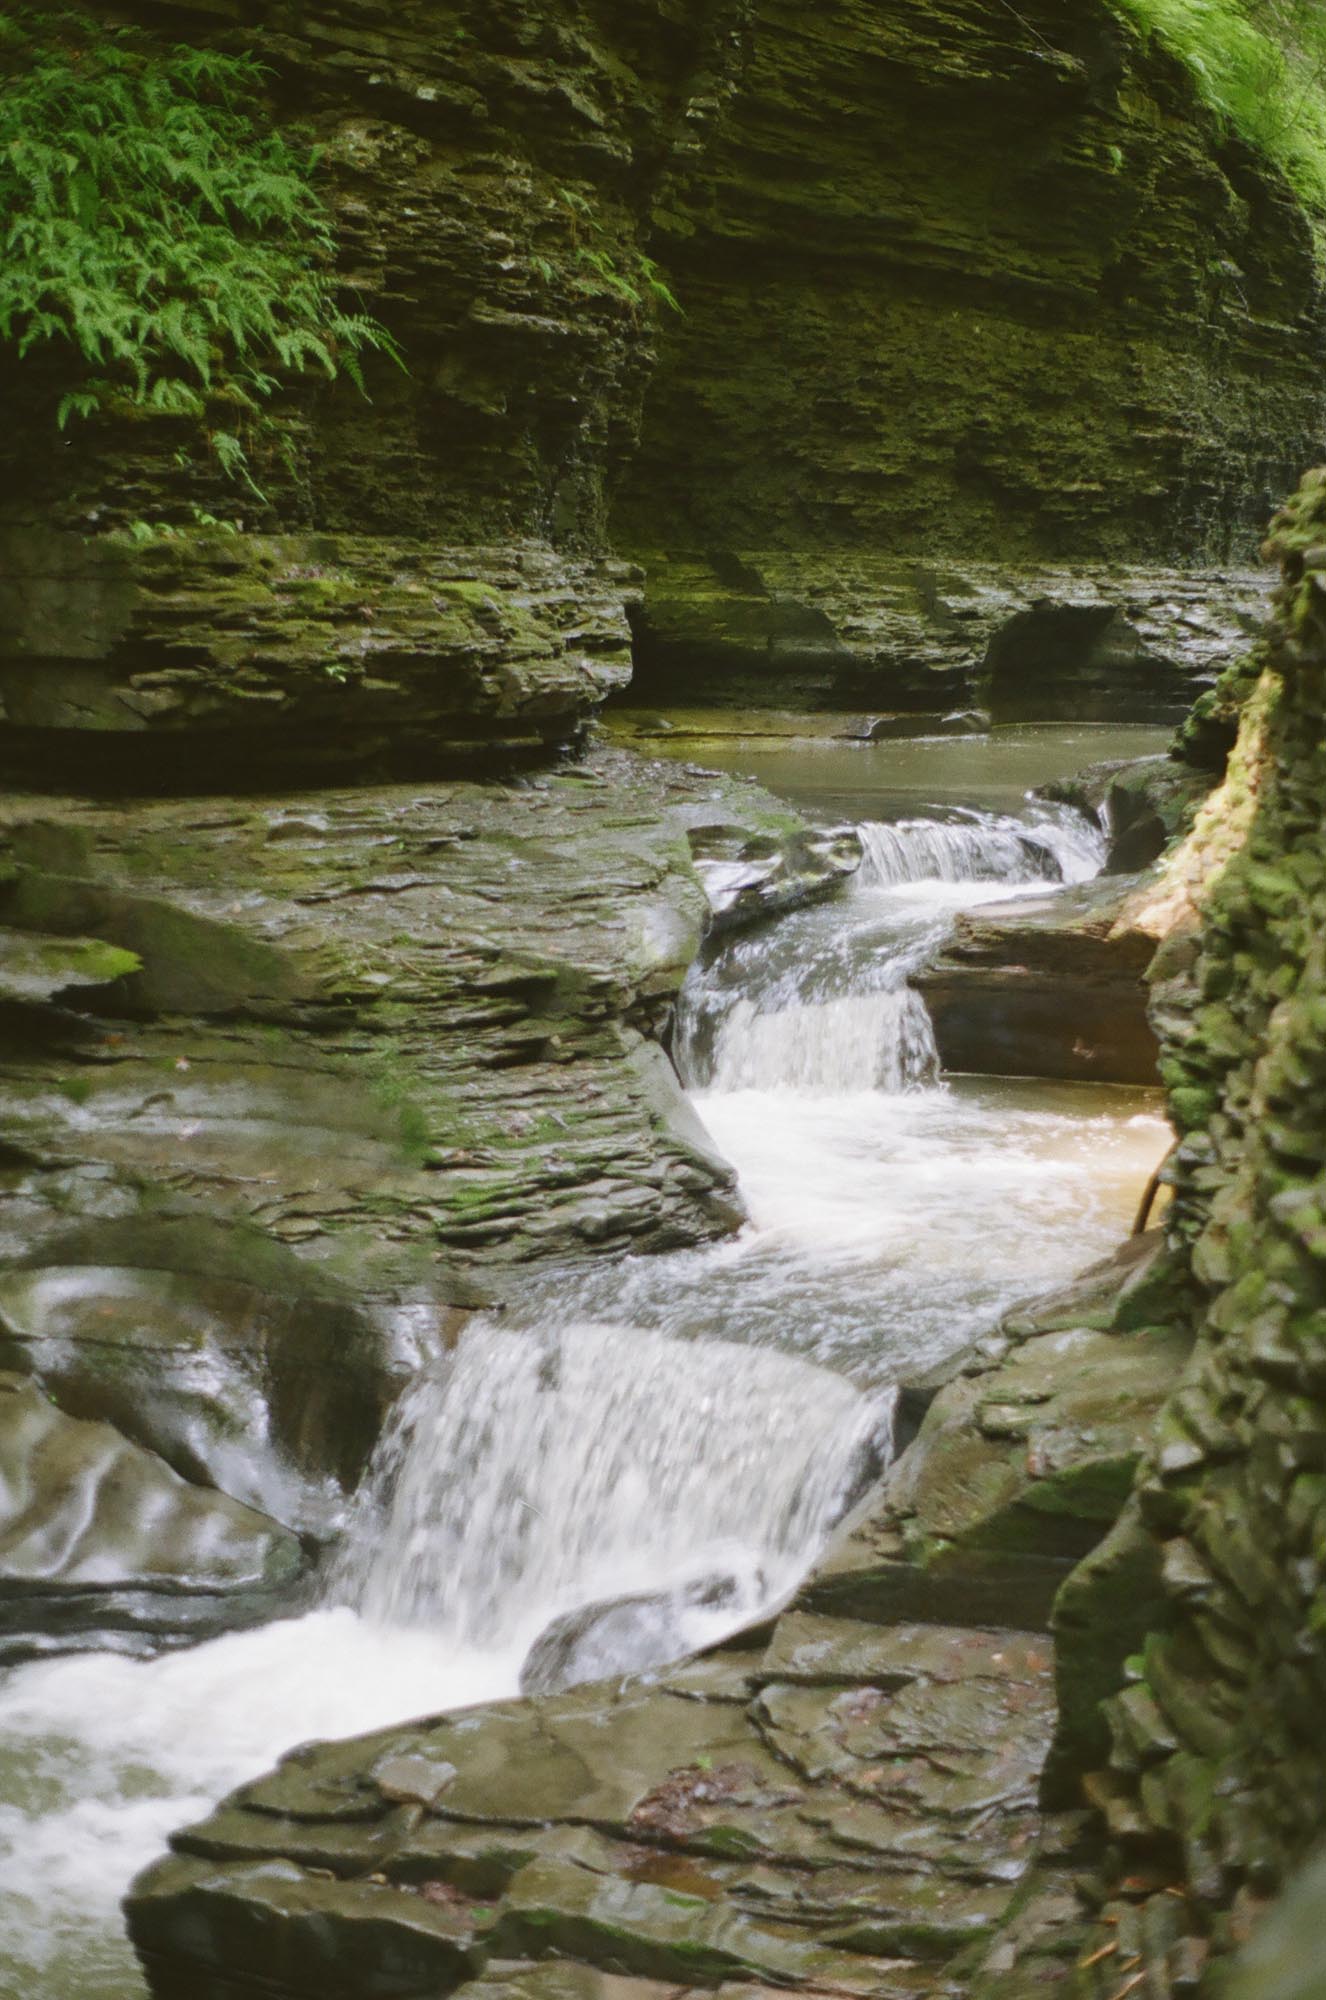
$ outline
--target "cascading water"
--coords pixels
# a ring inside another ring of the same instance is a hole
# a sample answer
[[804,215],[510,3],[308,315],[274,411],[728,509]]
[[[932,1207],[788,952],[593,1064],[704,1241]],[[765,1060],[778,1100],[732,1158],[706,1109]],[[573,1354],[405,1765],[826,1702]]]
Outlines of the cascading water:
[[1022,818],[970,810],[945,819],[917,818],[858,825],[863,860],[849,897],[830,912],[812,908],[705,958],[688,979],[679,1010],[675,1052],[683,1079],[693,1087],[727,1094],[745,1090],[838,1096],[863,1091],[899,1092],[937,1082],[939,1061],[929,1016],[908,978],[936,949],[958,908],[1009,894],[1041,893],[1099,872],[1106,846],[1099,827],[1068,806],[1034,803]]
[[1085,880],[1100,872],[1107,844],[1100,828],[1070,807],[1036,804],[1021,818],[970,810],[947,820],[906,819],[891,823],[865,821],[858,829],[863,847],[862,885],[885,886],[931,882],[999,882],[1005,886],[1039,882],[1055,884]]
[[[711,1342],[685,1343],[630,1327],[572,1324],[530,1335],[482,1321],[468,1329],[446,1374],[416,1384],[403,1399],[371,1469],[359,1532],[349,1540],[340,1585],[366,1617],[382,1625],[430,1628],[457,1648],[522,1649],[559,1612],[642,1589],[677,1596],[679,1630],[663,1645],[665,1658],[760,1609],[804,1573],[878,1434],[882,1416],[849,1384],[789,1356]],[[723,1581],[720,1616],[682,1615],[685,1589],[713,1577]]]
[[473,1322],[444,1371],[410,1389],[378,1451],[353,1534],[321,1610],[148,1663],[100,1654],[19,1668],[0,1694],[0,1987],[33,2000],[134,2000],[144,1989],[117,1930],[116,1901],[131,1874],[213,1798],[308,1736],[335,1736],[516,1691],[523,1663],[579,1608],[650,1596],[649,1614],[600,1621],[589,1647],[568,1642],[558,1660],[574,1674],[662,1659],[730,1630],[795,1586],[865,1467],[887,1453],[891,1383],[960,1345],[1014,1297],[1066,1277],[1116,1239],[1168,1134],[1142,1092],[938,1078],[927,1016],[907,981],[961,907],[1095,873],[1102,845],[1093,827],[1066,808],[1028,807],[1018,815],[961,810],[862,825],[863,869],[847,896],[733,938],[692,971],[678,1016],[675,1054],[702,1116],[739,1171],[753,1221],[738,1238],[711,1249],[529,1274],[503,1322]]
[[739,999],[728,1007],[716,1029],[711,1069],[711,1088],[725,1093],[748,1089],[841,1095],[864,1089],[894,1092],[938,1079],[939,1063],[930,1016],[918,994],[906,985],[878,992],[844,996],[816,1004],[763,1012],[754,1001]]

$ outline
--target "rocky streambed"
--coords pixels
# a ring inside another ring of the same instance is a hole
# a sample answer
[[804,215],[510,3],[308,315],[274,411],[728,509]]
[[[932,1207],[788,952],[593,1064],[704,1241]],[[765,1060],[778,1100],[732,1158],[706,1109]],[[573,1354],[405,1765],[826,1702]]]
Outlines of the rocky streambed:
[[[159,1992],[411,1993],[481,1979],[797,1983],[901,1991],[986,1935],[1025,1866],[1052,1710],[1051,1645],[980,1634],[1043,1628],[1054,1586],[1105,1527],[1177,1355],[1118,1331],[1096,1295],[972,1350],[898,1471],[771,1628],[675,1673],[657,1666],[785,1605],[839,1515],[910,1432],[951,1357],[1037,1282],[1055,1284],[1118,1239],[1167,1136],[1152,1094],[1120,1085],[943,1078],[925,1009],[908,982],[950,928],[1012,890],[1044,910],[1106,859],[1105,838],[1071,806],[1021,802],[1024,741],[992,742],[981,789],[897,810],[863,751],[861,797],[790,806],[710,768],[613,752],[525,781],[122,806],[36,798],[11,804],[8,915],[57,984],[10,1002],[14,1214],[26,1233],[3,1278],[14,1459],[31,1497],[9,1546],[8,1633],[14,1668],[0,1698],[12,1803],[0,1817],[14,1897],[12,1973],[32,1995],[141,1992],[114,1913],[129,1871],[215,1797],[300,1739],[387,1727],[392,1748],[336,1747],[326,1839],[318,1752],[304,1806],[231,1803],[135,1896],[134,1934]],[[467,1803],[467,1765],[400,1718],[434,1713],[521,1797]],[[537,1688],[631,1667],[638,1678],[515,1704],[521,1674]],[[130,1551],[118,1529],[123,1493],[152,1493],[148,1545]],[[395,1841],[436,1821],[437,1866],[397,1865]],[[1014,1732],[998,1754],[974,1741],[972,1702]],[[761,1842],[741,1816],[774,1814],[765,1888]],[[429,1760],[456,1769],[425,1801],[417,1773]],[[904,1687],[917,1719],[887,1720]]]

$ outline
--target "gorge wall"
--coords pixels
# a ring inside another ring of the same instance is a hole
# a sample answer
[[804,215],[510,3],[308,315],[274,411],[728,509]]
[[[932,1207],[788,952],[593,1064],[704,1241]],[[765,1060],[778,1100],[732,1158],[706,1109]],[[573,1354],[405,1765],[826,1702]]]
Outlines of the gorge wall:
[[[263,496],[230,487],[201,425],[115,413],[57,432],[63,366],[34,357],[0,381],[0,766],[23,784],[0,823],[5,1260],[0,1287],[0,1429],[24,1477],[4,1560],[6,1652],[173,1644],[290,1602],[361,1470],[384,1407],[513,1257],[703,1241],[739,1219],[730,1172],[690,1121],[660,1045],[671,1001],[706,928],[705,859],[736,858],[768,887],[752,912],[831,890],[855,862],[752,792],[606,755],[546,770],[637,667],[637,692],[909,713],[1176,714],[1239,646],[1262,601],[1247,563],[1267,502],[1318,449],[1324,318],[1309,222],[1275,175],[1204,112],[1184,71],[1096,0],[793,7],[763,0],[191,4],[136,3],[101,15],[261,52],[275,116],[320,138],[348,282],[401,339],[408,372],[374,361],[369,394],[291,384],[252,452]],[[1275,655],[1244,743],[1251,839],[1158,1001],[1182,1146],[1166,1332],[1200,1337],[1122,1524],[1060,1605],[1062,1719],[1050,1766],[1066,1797],[1088,1777],[1120,1848],[1099,1863],[1102,1901],[1124,1886],[1159,1993],[1199,1983],[1316,1832],[1321,1472],[1319,1107],[1323,498],[1315,486],[1278,531],[1290,578]],[[1017,1729],[1017,1841],[1032,1839],[1029,1787],[1053,1727],[1043,1655],[987,1662],[955,1611],[940,1673]],[[829,1668],[791,1656],[734,1665],[692,1747],[712,1764],[734,1712],[775,1684],[791,1718],[854,1685],[858,1633],[834,1633]],[[319,1937],[328,1847],[290,1842],[320,1812],[279,1783],[260,1811],[281,1825],[203,1835],[203,1858],[265,1855]],[[825,1960],[714,1947],[703,1978],[844,1979],[886,1932],[851,1909]],[[1005,1904],[999,1851],[973,1888],[887,1921],[925,1956],[985,1935]],[[599,1816],[629,1847],[696,1803],[672,1790],[666,1729],[646,1789]],[[1079,1950],[1096,1914],[1073,1905],[1070,1947],[1052,1923],[989,1977],[1003,2000]],[[1056,1584],[1132,1471],[1125,1439],[1052,1556]],[[401,1878],[477,1883],[489,1859],[448,1834]],[[132,1487],[168,1526],[149,1549],[115,1542],[114,1496]],[[1008,1775],[982,1768],[951,1809],[959,1845]],[[646,1882],[670,1939],[639,1962],[677,1984],[675,1896]],[[925,1844],[926,1799],[901,1831],[871,1819],[863,1852]],[[382,1855],[351,1853],[372,1953]],[[421,1824],[430,1794],[390,1790],[363,1815]],[[538,1901],[505,1916],[501,1951],[533,1954]],[[753,1806],[782,1809],[779,1758],[757,1750]],[[467,1930],[438,1979],[470,1978],[484,1958]],[[964,1696],[939,1740],[976,1757]],[[390,1920],[452,1930],[411,1892]],[[1003,1471],[1025,1485],[1025,1437],[1015,1431]],[[1120,1655],[1118,1576],[1135,1616]],[[1108,1742],[1094,1709],[1114,1686]]]
[[[528,751],[564,740],[627,676],[633,614],[639,691],[932,712],[991,702],[999,714],[1179,713],[1258,608],[1247,565],[1258,525],[1310,456],[1322,419],[1323,316],[1308,219],[1273,171],[1212,121],[1181,65],[1097,0],[1010,10],[998,0],[806,10],[759,0],[511,5],[155,5],[95,11],[257,54],[269,65],[272,117],[320,141],[348,285],[399,337],[409,372],[370,356],[369,393],[294,385],[250,451],[263,498],[227,483],[203,423],[111,414],[55,431],[68,365],[34,354],[0,387],[0,750],[11,766],[160,778],[145,739],[238,771]],[[242,524],[240,536],[198,526],[199,513]]]

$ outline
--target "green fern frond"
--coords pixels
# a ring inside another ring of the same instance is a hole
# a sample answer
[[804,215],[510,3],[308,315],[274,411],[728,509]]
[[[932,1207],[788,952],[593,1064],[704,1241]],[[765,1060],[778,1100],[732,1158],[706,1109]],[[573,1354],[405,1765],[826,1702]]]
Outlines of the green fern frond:
[[[46,342],[72,349],[107,381],[74,388],[59,402],[58,425],[105,408],[105,395],[156,414],[199,417],[212,395],[250,412],[277,393],[284,380],[314,371],[364,387],[363,356],[376,350],[403,367],[399,345],[367,313],[342,311],[332,265],[333,221],[311,179],[319,154],[272,131],[262,119],[262,88],[268,72],[252,58],[166,44],[142,31],[112,27],[75,10],[33,5],[6,14],[0,46],[0,334],[23,357]],[[240,440],[219,430],[210,441],[222,469],[257,493]]]

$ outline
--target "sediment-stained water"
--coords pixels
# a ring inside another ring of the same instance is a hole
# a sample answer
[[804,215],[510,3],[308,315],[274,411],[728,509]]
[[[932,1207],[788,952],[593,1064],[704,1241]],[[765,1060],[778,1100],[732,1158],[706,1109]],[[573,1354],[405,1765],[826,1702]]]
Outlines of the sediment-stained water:
[[1069,809],[1021,801],[1021,786],[1048,775],[1047,736],[1073,764],[1139,747],[1136,731],[1000,732],[1007,742],[831,747],[761,756],[724,753],[825,815],[850,802],[867,859],[845,896],[730,940],[693,970],[678,1016],[675,1054],[702,1118],[739,1171],[751,1223],[714,1249],[530,1273],[503,1321],[472,1324],[448,1373],[411,1389],[382,1443],[354,1531],[317,1611],[148,1663],[99,1654],[18,1668],[0,1686],[0,1982],[30,2000],[129,2000],[145,1990],[118,1931],[118,1895],[171,1832],[296,1743],[515,1692],[530,1642],[568,1608],[641,1591],[672,1601],[658,1654],[692,1648],[780,1599],[813,1562],[861,1464],[886,1441],[890,1384],[959,1347],[1010,1301],[1065,1278],[1117,1241],[1168,1138],[1156,1093],[1104,1086],[940,1077],[925,1009],[907,982],[961,908],[1090,876],[1103,854],[1097,830]]

